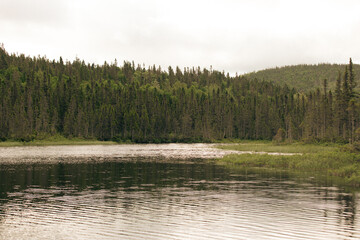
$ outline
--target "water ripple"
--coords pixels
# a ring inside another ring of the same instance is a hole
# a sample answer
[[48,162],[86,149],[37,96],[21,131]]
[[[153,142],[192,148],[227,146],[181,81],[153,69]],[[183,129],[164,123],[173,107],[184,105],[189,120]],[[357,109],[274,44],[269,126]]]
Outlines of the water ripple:
[[295,179],[253,173],[234,172],[207,162],[195,160],[186,163],[181,160],[163,161],[157,158],[152,161],[138,158],[134,161],[82,162],[81,164],[65,163],[19,165],[15,167],[0,165],[0,178],[7,180],[0,182],[0,239],[355,239],[360,237],[359,209],[357,203],[358,193],[348,193],[334,186],[315,185]]

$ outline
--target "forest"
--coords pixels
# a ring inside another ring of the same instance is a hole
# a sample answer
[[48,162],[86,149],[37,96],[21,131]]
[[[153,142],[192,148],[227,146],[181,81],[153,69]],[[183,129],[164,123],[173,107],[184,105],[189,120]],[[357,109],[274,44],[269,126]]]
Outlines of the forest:
[[69,138],[78,138],[146,143],[175,142],[207,142],[226,139],[262,139],[280,141],[302,140],[312,142],[316,141],[355,142],[360,136],[360,103],[356,90],[356,77],[352,61],[336,74],[336,85],[334,90],[329,89],[327,79],[321,79],[321,83],[316,90],[306,92],[268,81],[252,79],[246,76],[233,76],[211,69],[169,67],[165,70],[155,66],[147,67],[128,62],[119,65],[116,61],[99,65],[87,63],[79,59],[72,61],[50,60],[45,57],[29,57],[22,54],[9,54],[2,45],[0,52],[0,141],[10,140],[29,141],[59,135]]

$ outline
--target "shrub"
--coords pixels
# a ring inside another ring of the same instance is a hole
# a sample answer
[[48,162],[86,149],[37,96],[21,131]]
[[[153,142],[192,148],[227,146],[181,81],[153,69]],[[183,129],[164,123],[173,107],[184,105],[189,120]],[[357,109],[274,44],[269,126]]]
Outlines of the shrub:
[[276,135],[273,137],[273,141],[277,143],[283,142],[285,139],[285,130],[281,128],[279,128]]

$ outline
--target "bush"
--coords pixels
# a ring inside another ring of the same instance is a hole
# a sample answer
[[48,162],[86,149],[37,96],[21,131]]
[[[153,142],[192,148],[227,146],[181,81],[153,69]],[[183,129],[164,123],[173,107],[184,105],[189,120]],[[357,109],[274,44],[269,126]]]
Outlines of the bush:
[[273,137],[273,141],[277,143],[283,142],[285,139],[285,130],[281,128],[279,128],[276,135]]
[[356,143],[351,144],[347,144],[340,147],[340,150],[343,152],[348,152],[355,153],[360,151],[360,144],[355,142]]
[[21,137],[15,140],[19,141],[24,142],[29,142],[34,140],[35,139],[35,135],[29,135]]
[[123,140],[121,136],[119,135],[117,135],[113,137],[112,140],[113,141],[119,143],[121,143]]

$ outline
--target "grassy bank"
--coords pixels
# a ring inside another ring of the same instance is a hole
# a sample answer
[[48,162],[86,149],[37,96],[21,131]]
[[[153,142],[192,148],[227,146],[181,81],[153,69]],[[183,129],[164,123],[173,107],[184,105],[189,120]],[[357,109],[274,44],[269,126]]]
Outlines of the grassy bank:
[[342,179],[344,183],[354,186],[360,186],[360,153],[353,153],[343,150],[344,146],[335,145],[325,146],[327,145],[304,144],[299,143],[284,145],[275,145],[270,142],[266,143],[262,142],[260,143],[255,142],[251,143],[243,143],[231,145],[220,145],[219,148],[224,149],[243,151],[266,152],[295,153],[302,153],[302,155],[285,156],[277,155],[244,154],[240,155],[234,154],[228,155],[218,161],[222,163],[251,168],[278,169],[284,170],[297,171],[309,173],[311,172],[319,174],[338,177]]
[[61,145],[106,145],[117,144],[116,142],[110,141],[102,141],[91,139],[87,139],[75,138],[69,139],[62,136],[51,136],[53,137],[49,137],[41,139],[36,139],[31,141],[25,142],[11,140],[0,142],[0,147],[5,147],[26,146],[42,146]]
[[274,144],[270,141],[248,141],[244,142],[240,142],[236,144],[231,144],[221,145],[217,146],[218,148],[228,150],[246,151],[263,152],[269,152],[290,153],[314,153],[325,152],[338,151],[341,145],[335,144],[305,144],[301,143],[285,144]]
[[38,146],[61,145],[95,145],[128,144],[155,144],[178,143],[215,143],[215,141],[209,139],[195,138],[145,138],[123,139],[119,137],[115,137],[110,140],[102,141],[95,139],[73,138],[67,138],[61,135],[57,135],[51,136],[47,135],[43,136],[41,135],[39,136],[34,136],[26,138],[14,139],[0,139],[0,147],[26,146]]

